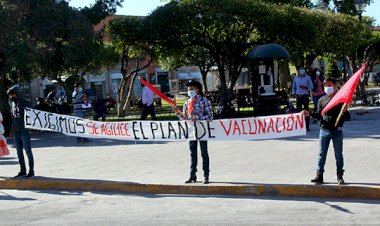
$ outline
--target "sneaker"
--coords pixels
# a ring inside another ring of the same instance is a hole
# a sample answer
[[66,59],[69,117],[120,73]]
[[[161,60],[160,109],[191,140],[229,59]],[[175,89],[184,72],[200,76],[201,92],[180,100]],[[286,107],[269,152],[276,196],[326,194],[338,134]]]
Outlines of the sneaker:
[[342,185],[346,183],[345,182],[343,178],[343,174],[338,174],[337,177],[337,183],[338,185]]
[[324,182],[323,178],[323,174],[324,173],[320,174],[317,173],[315,178],[311,180],[312,183],[319,184],[323,184]]
[[26,172],[20,172],[15,176],[13,177],[16,178],[25,177],[27,175]]
[[30,178],[35,176],[34,171],[30,171],[27,175],[27,176],[25,177]]

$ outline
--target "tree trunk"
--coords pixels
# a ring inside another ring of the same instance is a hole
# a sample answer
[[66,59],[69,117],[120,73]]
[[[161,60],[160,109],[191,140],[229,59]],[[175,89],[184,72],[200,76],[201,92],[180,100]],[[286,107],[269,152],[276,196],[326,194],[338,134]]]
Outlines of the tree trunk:
[[208,93],[207,78],[208,70],[202,70],[201,66],[200,69],[202,77],[203,84],[205,92],[206,93]]
[[129,76],[123,76],[123,77],[120,84],[119,88],[117,92],[117,104],[118,108],[117,109],[117,113],[118,117],[122,117],[126,115],[125,114],[123,107],[125,102],[126,97],[125,99],[126,94],[125,96],[127,82],[129,78]]
[[281,89],[285,89],[287,92],[290,87],[287,85],[292,83],[292,78],[290,74],[290,70],[288,64],[288,62],[284,60],[280,60],[282,61],[278,61],[278,76],[280,76],[280,84],[279,84]]

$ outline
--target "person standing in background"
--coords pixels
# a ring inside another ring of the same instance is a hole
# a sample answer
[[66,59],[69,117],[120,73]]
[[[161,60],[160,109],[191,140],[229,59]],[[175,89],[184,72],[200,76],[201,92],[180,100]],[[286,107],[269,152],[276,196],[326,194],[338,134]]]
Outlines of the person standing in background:
[[[89,106],[88,97],[83,93],[83,89],[80,83],[76,83],[74,89],[75,87],[75,89],[72,95],[72,99],[74,114],[77,117],[82,118],[86,118],[86,109],[88,109],[83,107],[88,106]],[[80,143],[89,142],[89,139],[80,137],[77,137],[77,142]]]
[[[318,111],[317,110],[318,101],[325,93],[324,94],[324,89],[323,85],[324,79],[321,72],[318,69],[316,72],[316,75],[314,83],[314,87],[312,91],[312,95],[314,107],[313,110],[314,113]],[[316,123],[316,119],[314,119],[313,123]]]
[[[310,100],[309,98],[310,92],[313,88],[313,84],[311,78],[307,75],[304,67],[300,66],[297,71],[299,76],[295,76],[293,81],[292,88],[292,94],[296,96],[297,113],[298,112],[302,112],[300,111],[305,110],[309,111],[309,104]],[[310,116],[306,116],[308,117],[305,117],[307,131],[310,131],[309,124],[310,124],[309,120]]]
[[[154,94],[153,93],[149,88],[142,84],[143,89],[142,90],[142,107],[141,120],[146,120],[148,115],[150,114],[152,120],[156,120],[157,119],[155,114],[154,105],[154,101],[153,103],[154,98]],[[144,79],[143,77],[142,79],[146,81],[145,77]]]

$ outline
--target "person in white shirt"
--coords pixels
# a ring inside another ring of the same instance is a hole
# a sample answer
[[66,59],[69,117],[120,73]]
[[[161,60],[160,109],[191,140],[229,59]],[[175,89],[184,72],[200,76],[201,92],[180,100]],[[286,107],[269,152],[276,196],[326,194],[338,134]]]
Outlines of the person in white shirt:
[[[154,99],[154,95],[152,91],[149,88],[142,84],[143,89],[142,90],[142,109],[141,120],[146,120],[148,115],[150,114],[152,120],[157,120],[154,109],[154,105],[153,101]],[[146,79],[144,78],[142,79],[146,81]]]
[[[310,92],[313,88],[313,84],[311,78],[307,75],[303,66],[299,66],[297,70],[298,72],[298,76],[295,76],[294,79],[292,86],[292,95],[296,96],[297,112],[299,112],[303,109],[309,111],[309,104],[310,100],[309,98]],[[309,117],[305,117],[307,131],[310,131],[309,124]]]

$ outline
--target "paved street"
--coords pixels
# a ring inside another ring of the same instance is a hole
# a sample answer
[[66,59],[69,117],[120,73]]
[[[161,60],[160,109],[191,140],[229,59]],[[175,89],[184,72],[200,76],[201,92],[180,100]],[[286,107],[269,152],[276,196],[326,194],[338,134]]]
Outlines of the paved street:
[[380,225],[380,201],[356,200],[318,199],[255,197],[198,196],[178,195],[158,195],[103,193],[75,192],[1,190],[0,195],[0,225],[122,225],[260,225],[264,224],[269,225]]

